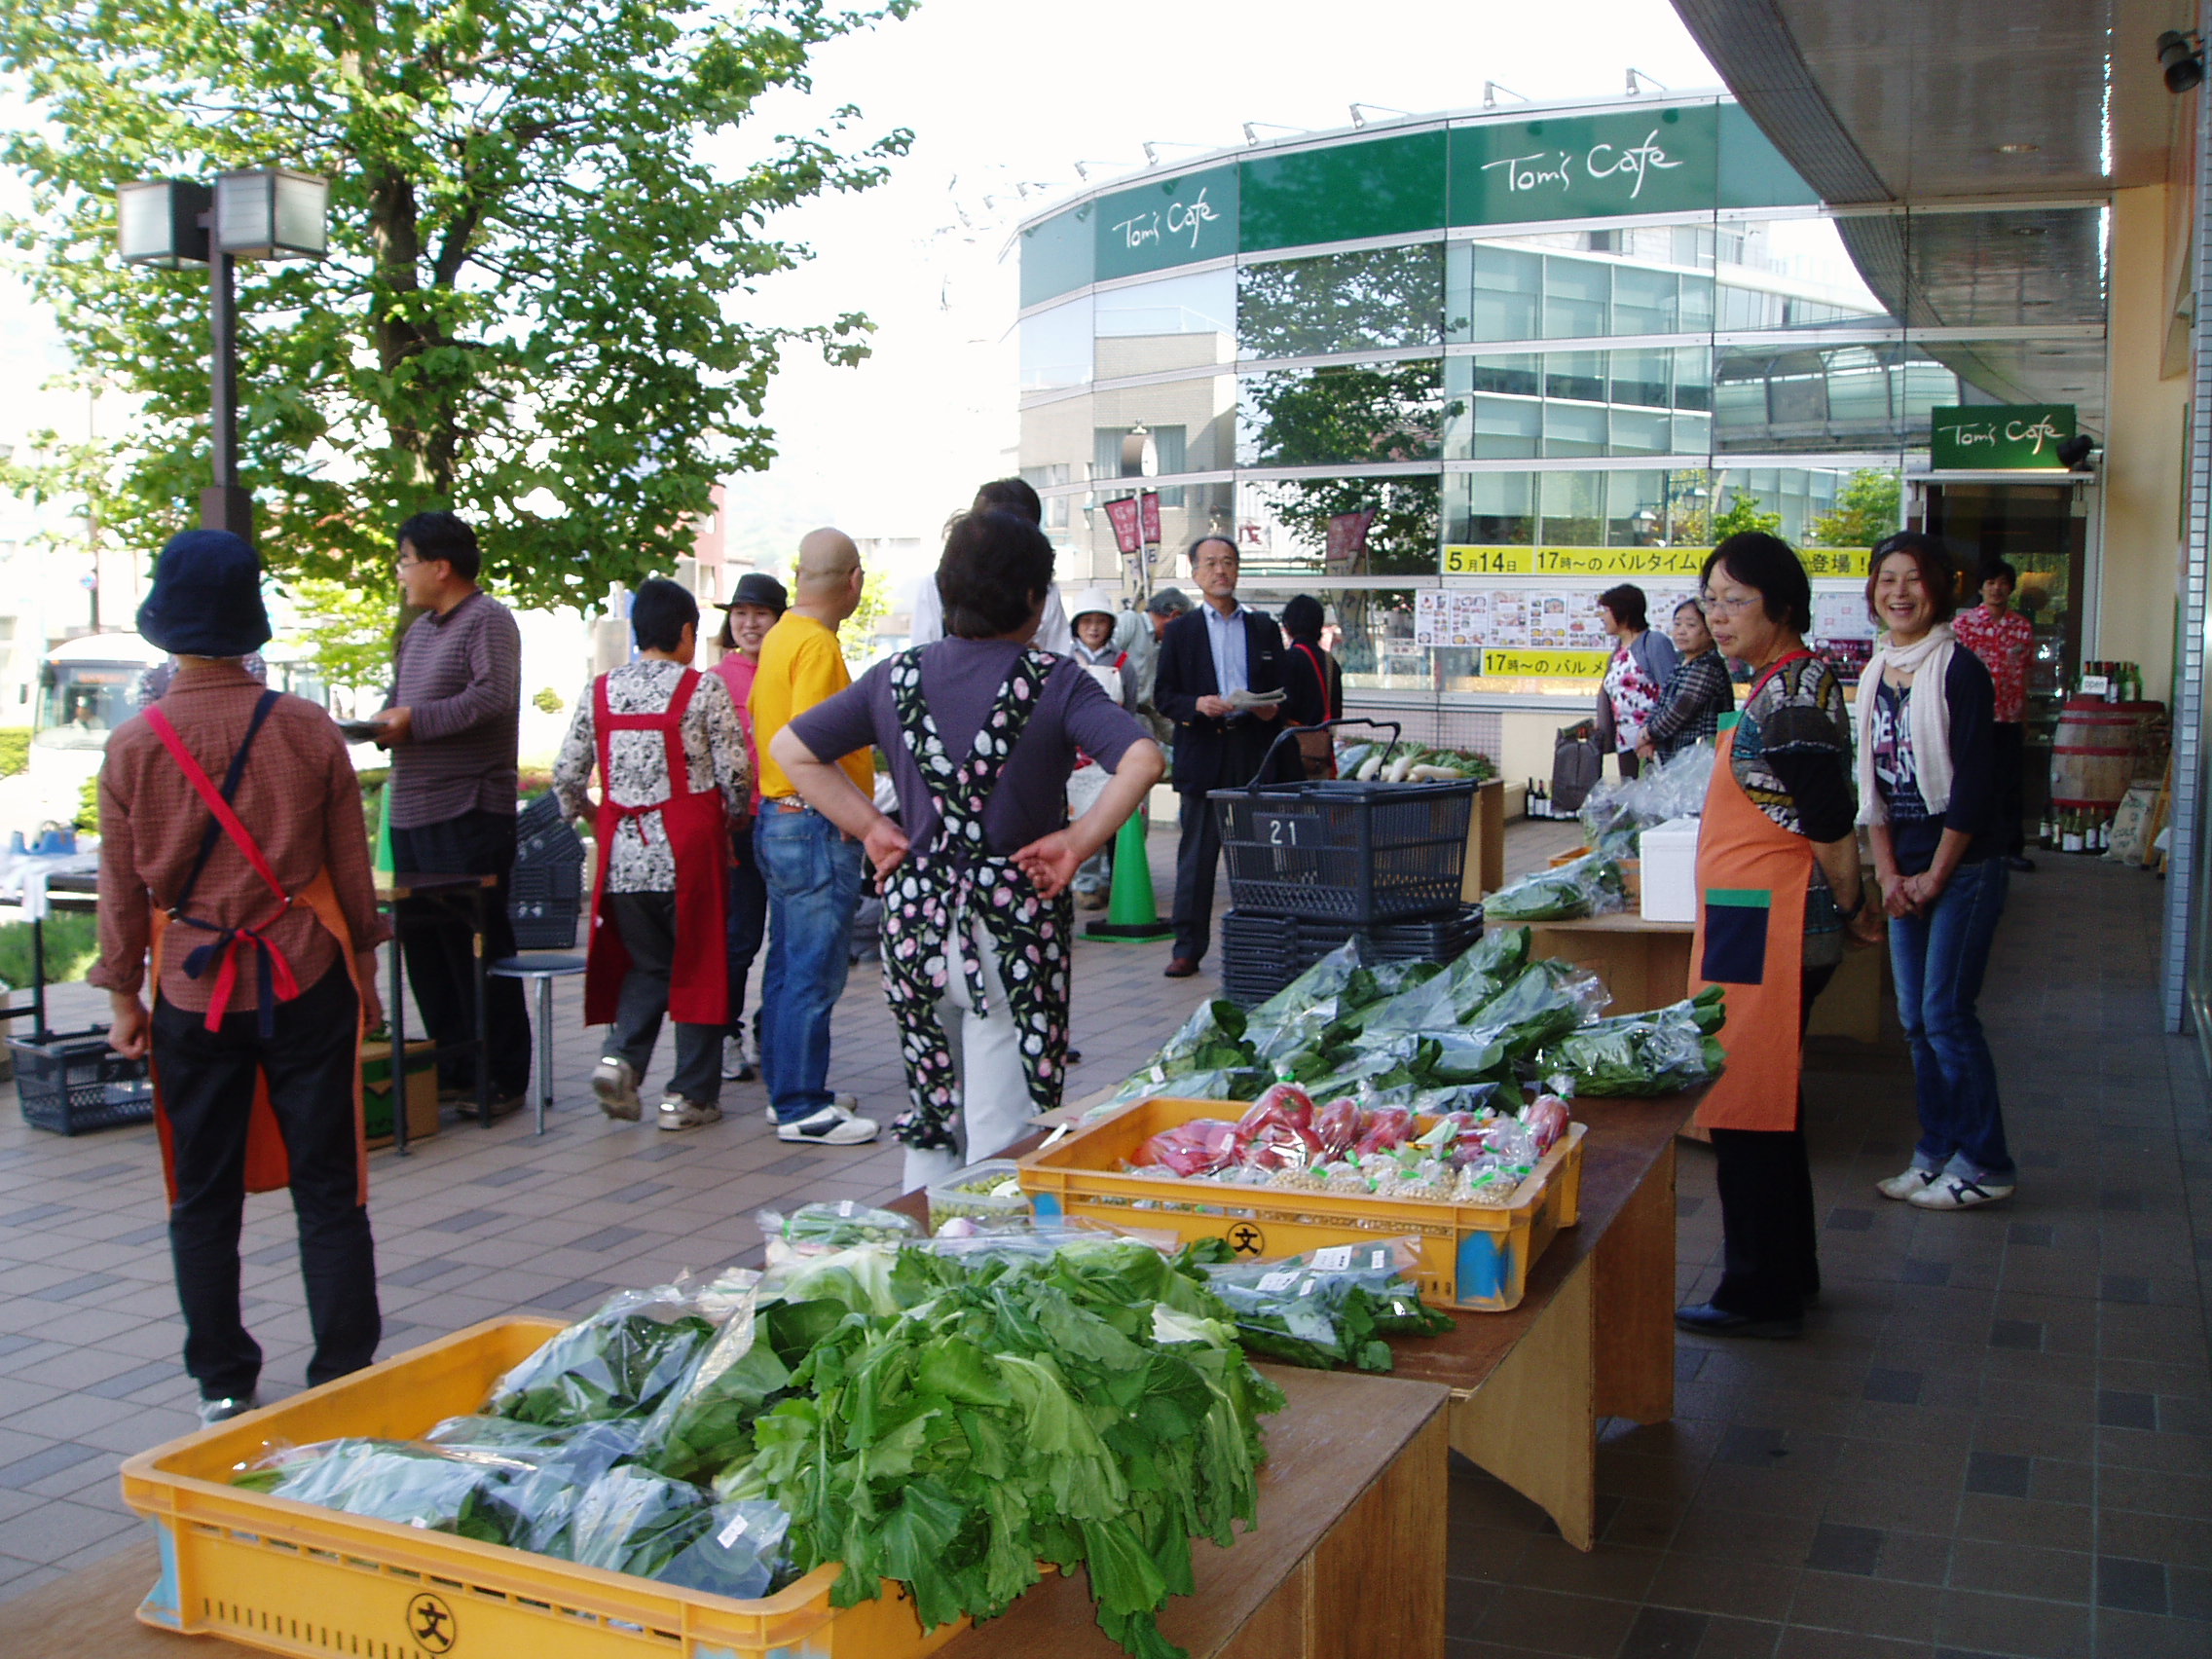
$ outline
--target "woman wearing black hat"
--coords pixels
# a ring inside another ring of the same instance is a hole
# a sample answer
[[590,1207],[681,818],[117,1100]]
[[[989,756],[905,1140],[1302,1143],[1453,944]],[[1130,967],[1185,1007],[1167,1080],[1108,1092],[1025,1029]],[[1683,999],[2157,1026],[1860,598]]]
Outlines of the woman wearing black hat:
[[[744,1013],[750,970],[760,949],[766,926],[767,893],[754,854],[751,820],[731,830],[731,868],[727,910],[729,1023],[724,1042],[722,1076],[729,1081],[752,1081],[757,1073],[747,1045]],[[788,595],[780,580],[756,571],[742,576],[725,608],[725,619],[718,640],[723,654],[714,670],[727,685],[736,707],[754,781],[752,803],[756,817],[759,809],[758,765],[749,700],[764,638],[788,608]]]

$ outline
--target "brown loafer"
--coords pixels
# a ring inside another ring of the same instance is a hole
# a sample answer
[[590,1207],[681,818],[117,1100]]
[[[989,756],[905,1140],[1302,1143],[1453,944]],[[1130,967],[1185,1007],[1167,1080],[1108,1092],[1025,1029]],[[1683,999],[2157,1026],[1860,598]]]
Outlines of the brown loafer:
[[1171,958],[1164,971],[1164,977],[1171,978],[1182,978],[1192,977],[1199,972],[1199,963],[1195,959],[1180,957]]

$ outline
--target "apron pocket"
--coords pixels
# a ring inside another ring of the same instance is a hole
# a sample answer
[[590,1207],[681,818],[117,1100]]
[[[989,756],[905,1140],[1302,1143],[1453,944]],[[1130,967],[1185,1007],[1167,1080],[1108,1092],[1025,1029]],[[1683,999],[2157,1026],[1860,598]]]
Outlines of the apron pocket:
[[1771,894],[1762,890],[1710,890],[1706,895],[1704,951],[1699,974],[1708,982],[1752,985],[1764,983]]

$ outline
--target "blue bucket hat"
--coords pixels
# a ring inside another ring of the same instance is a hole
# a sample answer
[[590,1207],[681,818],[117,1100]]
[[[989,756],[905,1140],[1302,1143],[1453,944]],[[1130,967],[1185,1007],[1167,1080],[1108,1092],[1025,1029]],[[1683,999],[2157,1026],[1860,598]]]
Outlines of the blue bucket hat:
[[252,546],[232,532],[204,529],[183,532],[170,539],[161,553],[151,588],[137,614],[137,632],[152,644],[174,654],[212,657],[244,657],[265,645],[273,634],[261,593],[262,565]]

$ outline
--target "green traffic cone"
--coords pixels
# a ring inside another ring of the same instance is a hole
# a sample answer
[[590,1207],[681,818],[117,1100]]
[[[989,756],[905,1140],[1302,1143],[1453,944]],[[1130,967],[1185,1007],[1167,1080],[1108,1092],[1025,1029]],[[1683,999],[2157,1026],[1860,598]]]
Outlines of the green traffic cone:
[[394,871],[391,838],[390,800],[390,786],[388,779],[380,791],[379,822],[374,853],[373,873],[388,883]]
[[1173,929],[1159,920],[1147,852],[1144,816],[1141,810],[1124,822],[1116,838],[1108,919],[1089,923],[1085,931],[1092,938],[1119,942],[1153,942],[1172,937]]

